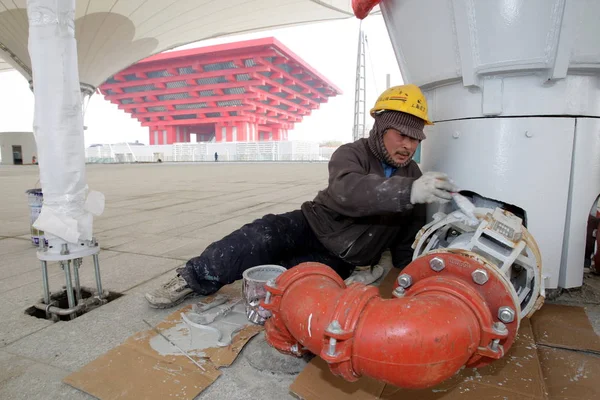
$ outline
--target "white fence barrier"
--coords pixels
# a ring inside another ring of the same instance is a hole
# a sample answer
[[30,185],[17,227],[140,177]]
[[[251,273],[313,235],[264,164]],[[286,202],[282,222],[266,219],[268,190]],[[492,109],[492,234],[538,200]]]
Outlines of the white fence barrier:
[[120,144],[110,145],[95,145],[86,149],[86,162],[91,163],[124,163],[149,162],[215,162],[215,152],[219,161],[226,162],[324,162],[329,161],[335,148],[326,147],[320,148],[318,143],[297,141],[263,142],[211,143],[176,143],[172,145],[163,145],[153,146]]

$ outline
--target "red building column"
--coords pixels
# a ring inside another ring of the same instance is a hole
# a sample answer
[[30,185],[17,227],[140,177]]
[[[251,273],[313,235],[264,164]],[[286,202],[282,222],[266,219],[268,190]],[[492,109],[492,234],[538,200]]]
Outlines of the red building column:
[[167,135],[167,142],[164,144],[171,144],[175,143],[177,139],[176,134],[176,127],[174,126],[167,126],[163,129],[166,131]]
[[251,122],[248,124],[248,128],[247,141],[249,142],[253,142],[258,141],[258,137],[259,133],[258,128],[259,130],[259,125],[256,123]]
[[282,130],[278,128],[273,128],[272,131],[272,136],[270,139],[274,141],[278,141],[282,140],[281,137],[281,132]]
[[215,141],[218,143],[226,142],[227,140],[227,135],[228,127],[224,124],[220,123],[216,123],[218,124],[215,124]]
[[158,129],[155,127],[149,127],[149,144],[152,145],[156,145],[155,132]]

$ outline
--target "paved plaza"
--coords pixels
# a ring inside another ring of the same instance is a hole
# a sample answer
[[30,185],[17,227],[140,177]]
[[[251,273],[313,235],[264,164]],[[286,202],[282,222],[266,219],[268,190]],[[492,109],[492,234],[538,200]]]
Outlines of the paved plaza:
[[[147,329],[143,319],[155,324],[175,310],[157,310],[149,308],[143,296],[145,292],[172,277],[174,269],[184,264],[189,258],[200,254],[206,246],[244,224],[269,213],[281,213],[298,208],[303,201],[310,199],[327,184],[327,165],[323,163],[281,163],[245,164],[208,163],[204,164],[163,164],[91,165],[86,169],[89,187],[106,195],[106,211],[95,222],[94,232],[102,248],[100,255],[103,284],[106,289],[123,293],[122,297],[72,321],[55,323],[25,315],[24,310],[39,300],[42,294],[41,271],[29,233],[29,214],[25,190],[39,186],[37,166],[0,167],[0,398],[5,399],[82,399],[91,397],[62,383],[63,378],[121,343],[132,334]],[[287,390],[295,375],[270,373],[253,368],[243,353],[231,367],[223,369],[223,375],[199,397],[209,399],[292,399]],[[595,297],[600,291],[598,280],[588,280],[590,286],[583,288],[591,293],[583,301],[598,333],[600,308]],[[64,283],[64,274],[57,264],[50,264],[50,286],[56,292]],[[83,286],[95,287],[91,260],[86,260],[80,275]],[[560,300],[569,303],[582,302],[578,292],[563,295]]]

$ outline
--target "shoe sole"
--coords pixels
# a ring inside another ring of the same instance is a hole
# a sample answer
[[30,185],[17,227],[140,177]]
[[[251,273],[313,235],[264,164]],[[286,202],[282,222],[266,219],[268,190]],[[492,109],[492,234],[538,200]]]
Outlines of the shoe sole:
[[150,307],[156,309],[166,309],[174,307],[180,304],[188,298],[196,296],[196,293],[192,292],[188,294],[171,303],[167,304],[161,305],[154,304],[149,302],[147,298],[145,299],[147,300]]

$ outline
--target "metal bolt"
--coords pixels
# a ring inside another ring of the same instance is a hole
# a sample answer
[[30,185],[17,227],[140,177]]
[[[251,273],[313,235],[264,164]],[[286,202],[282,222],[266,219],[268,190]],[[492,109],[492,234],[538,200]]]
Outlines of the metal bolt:
[[297,353],[299,349],[298,344],[293,344],[295,345],[291,346],[290,350],[294,353]]
[[533,137],[533,133],[532,133],[528,131],[526,131],[525,134],[525,136],[529,138]]
[[61,251],[60,254],[62,255],[66,255],[70,254],[68,247],[68,244],[64,243],[63,243],[61,247]]
[[458,139],[460,136],[460,132],[456,131],[455,131],[452,136],[454,137],[452,138]]
[[337,340],[334,338],[330,337],[329,341],[329,345],[327,354],[331,356],[334,356],[336,352],[336,348]]
[[[270,304],[272,295],[272,293],[267,290],[264,302],[266,304]],[[265,284],[267,287],[274,288],[276,287],[275,281],[274,279],[270,279]]]
[[490,347],[491,350],[495,352],[497,352],[499,347],[499,344],[500,340],[498,339],[494,339],[491,344]]
[[497,333],[501,335],[504,335],[508,333],[508,332],[507,328],[505,324],[501,322],[495,322],[493,325],[493,330]]
[[489,279],[488,272],[482,269],[478,269],[472,272],[472,278],[474,282],[480,285],[484,285]]
[[405,289],[402,287],[398,287],[393,291],[392,295],[398,298],[403,297],[404,297],[405,293]]
[[400,286],[401,287],[405,289],[411,286],[412,284],[412,278],[410,275],[406,274],[401,274],[398,278],[398,283]]
[[[342,329],[340,324],[337,320],[333,320],[329,325],[327,329],[327,332],[333,334],[338,334],[342,332]],[[337,339],[330,337],[329,340],[329,345],[328,349],[327,354],[331,356],[335,356],[336,350]]]
[[498,317],[502,322],[506,323],[510,323],[514,321],[515,317],[515,311],[511,308],[507,306],[503,306],[499,308],[498,313]]
[[336,320],[335,320],[331,322],[328,327],[327,330],[329,333],[337,334],[342,332],[341,326],[339,322]]
[[439,257],[435,257],[429,261],[431,269],[435,271],[435,272],[439,272],[443,270],[445,267],[445,263],[443,259]]

